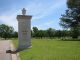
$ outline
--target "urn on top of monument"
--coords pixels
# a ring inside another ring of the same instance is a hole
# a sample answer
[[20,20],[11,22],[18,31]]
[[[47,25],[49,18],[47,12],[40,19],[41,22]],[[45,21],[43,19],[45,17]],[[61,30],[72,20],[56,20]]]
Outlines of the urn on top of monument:
[[26,9],[24,8],[21,10],[22,14],[21,15],[17,15],[17,19],[22,21],[22,19],[27,20],[29,19],[30,21],[32,17],[31,15],[26,15]]
[[26,9],[24,7],[22,10],[22,15],[26,15]]

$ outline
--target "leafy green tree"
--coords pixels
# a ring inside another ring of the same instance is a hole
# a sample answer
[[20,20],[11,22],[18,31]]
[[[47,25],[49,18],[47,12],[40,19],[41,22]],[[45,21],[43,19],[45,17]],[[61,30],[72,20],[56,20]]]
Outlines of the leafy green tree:
[[38,37],[43,38],[44,36],[44,31],[43,30],[39,30],[37,36]]
[[13,34],[14,39],[15,38],[18,38],[18,32],[15,31]]
[[61,38],[62,36],[61,30],[56,30],[55,37]]
[[47,32],[47,30],[43,30],[43,37],[49,37],[49,36]]
[[14,31],[14,28],[10,26],[3,24],[1,25],[0,26],[0,35],[1,37],[6,39],[7,38],[11,38]]
[[38,33],[38,28],[37,27],[33,27],[33,37],[37,37]]
[[67,9],[65,14],[63,14],[61,18],[60,25],[64,28],[69,28],[71,30],[72,36],[71,34],[72,38],[78,38],[80,31],[80,0],[68,0],[67,3],[68,9]]
[[47,31],[48,37],[52,38],[53,36],[54,38],[55,33],[55,29],[49,28]]
[[71,8],[69,9],[74,8],[80,8],[80,0],[67,0],[67,4],[68,8]]

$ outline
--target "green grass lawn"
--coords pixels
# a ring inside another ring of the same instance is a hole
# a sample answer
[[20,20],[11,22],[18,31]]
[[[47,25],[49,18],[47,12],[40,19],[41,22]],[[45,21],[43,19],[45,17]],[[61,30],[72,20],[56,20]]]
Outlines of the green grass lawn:
[[[63,41],[52,39],[32,39],[32,48],[25,50],[20,52],[20,56],[21,60],[80,60],[80,41]],[[17,39],[12,41],[15,43],[13,44],[17,45]]]

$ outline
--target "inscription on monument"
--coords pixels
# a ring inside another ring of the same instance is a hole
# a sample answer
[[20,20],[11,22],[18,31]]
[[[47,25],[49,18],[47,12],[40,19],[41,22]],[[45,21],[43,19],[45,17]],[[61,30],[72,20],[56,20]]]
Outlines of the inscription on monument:
[[26,32],[28,31],[24,30],[22,31],[23,35],[26,35],[28,33]]

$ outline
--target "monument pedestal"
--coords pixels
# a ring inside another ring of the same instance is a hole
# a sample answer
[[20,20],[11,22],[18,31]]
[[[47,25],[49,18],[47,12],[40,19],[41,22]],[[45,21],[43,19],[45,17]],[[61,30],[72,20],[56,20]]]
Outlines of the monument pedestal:
[[[23,13],[23,15],[17,15],[18,25],[18,34],[19,44],[18,49],[23,50],[21,49],[25,49],[31,47],[31,20],[32,16],[26,15]],[[23,10],[22,12],[24,12]]]

